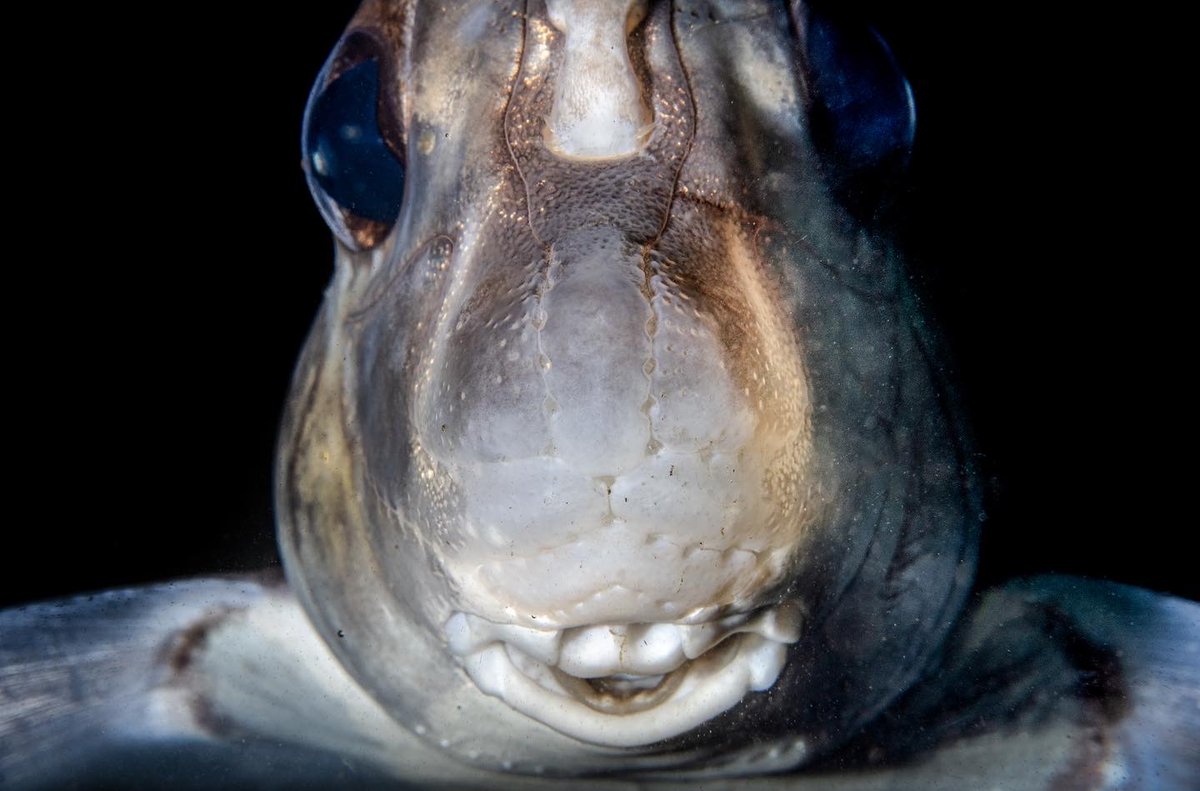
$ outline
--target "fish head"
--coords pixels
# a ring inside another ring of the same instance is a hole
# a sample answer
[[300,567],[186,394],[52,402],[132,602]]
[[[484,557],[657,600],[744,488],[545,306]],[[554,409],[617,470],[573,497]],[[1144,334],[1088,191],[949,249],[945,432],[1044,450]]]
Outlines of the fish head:
[[[837,84],[810,54],[825,31],[800,8],[764,3],[547,2],[425,5],[370,1],[363,5],[315,84],[305,122],[305,165],[314,196],[337,240],[335,275],[295,376],[281,439],[277,495],[284,566],[315,624],[356,679],[401,723],[464,760],[518,770],[569,774],[676,766],[711,759],[796,764],[834,743],[906,687],[943,636],[970,580],[972,493],[950,413],[896,256],[860,226],[840,195],[812,119],[837,110]],[[873,162],[868,135],[850,153]]]

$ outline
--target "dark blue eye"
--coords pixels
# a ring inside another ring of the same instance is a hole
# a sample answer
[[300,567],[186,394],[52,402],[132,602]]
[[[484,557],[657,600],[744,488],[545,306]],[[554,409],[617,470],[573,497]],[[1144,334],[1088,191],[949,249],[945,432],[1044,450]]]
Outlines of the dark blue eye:
[[377,59],[371,57],[348,68],[312,93],[306,115],[303,142],[305,165],[310,189],[327,223],[343,242],[356,249],[365,249],[375,245],[385,236],[397,219],[403,198],[404,168],[386,140],[380,120],[380,110],[386,106],[380,99],[380,67]]
[[889,48],[874,30],[861,24],[857,25],[810,9],[807,19],[807,59],[813,90],[813,104],[809,115],[814,142],[830,166],[835,191],[850,210],[870,214],[878,207],[898,171],[907,165],[915,129],[915,114],[910,88]]

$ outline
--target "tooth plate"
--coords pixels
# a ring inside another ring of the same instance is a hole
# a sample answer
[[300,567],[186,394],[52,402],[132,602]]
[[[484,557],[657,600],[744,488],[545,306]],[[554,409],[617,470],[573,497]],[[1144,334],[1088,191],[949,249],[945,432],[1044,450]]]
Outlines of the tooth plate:
[[672,623],[582,626],[561,630],[542,630],[511,624],[499,624],[459,611],[444,626],[448,646],[480,690],[505,701],[509,706],[566,734],[588,742],[610,746],[645,745],[683,733],[736,704],[747,692],[766,690],[776,681],[787,658],[787,645],[799,639],[800,612],[797,604],[788,601],[776,606],[700,624]]

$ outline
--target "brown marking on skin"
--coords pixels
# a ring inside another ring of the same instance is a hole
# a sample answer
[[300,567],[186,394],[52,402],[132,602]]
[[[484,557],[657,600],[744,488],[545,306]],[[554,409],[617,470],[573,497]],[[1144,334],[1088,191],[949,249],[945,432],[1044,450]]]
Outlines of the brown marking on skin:
[[1068,614],[1050,603],[1039,607],[1044,630],[1061,649],[1066,659],[1079,673],[1073,689],[1074,695],[1106,725],[1117,723],[1129,713],[1130,705],[1129,691],[1122,662],[1114,650],[1091,640],[1076,629]]
[[196,621],[189,626],[174,633],[165,640],[160,650],[158,664],[169,672],[162,686],[183,692],[188,710],[196,726],[214,736],[219,737],[228,731],[228,727],[212,709],[203,692],[202,684],[196,674],[202,654],[206,648],[210,637],[225,621],[232,614],[240,612],[241,608],[230,607],[218,610]]
[[210,632],[234,609],[225,609],[200,619],[185,629],[176,632],[169,637],[162,650],[162,661],[176,675],[184,674],[193,664],[196,654],[205,648]]
[[[410,110],[407,105],[407,88],[412,67],[410,59],[413,11],[413,0],[398,2],[391,0],[367,0],[360,7],[348,26],[342,45],[349,44],[356,34],[365,35],[377,45],[377,55],[380,59],[383,79],[380,83],[387,87],[381,93],[381,126],[388,144],[403,163]],[[336,65],[341,71],[331,70],[329,81],[354,63],[343,64],[340,55]]]
[[357,216],[342,208],[343,219],[358,249],[369,249],[379,243],[386,235],[390,226],[384,223]]
[[[164,641],[159,653],[159,663],[164,664],[177,674],[183,673],[192,665],[195,655],[203,649],[211,632],[231,614],[243,611],[244,607],[223,607],[197,620],[185,628],[171,633]],[[280,568],[269,568],[258,572],[233,574],[215,574],[213,578],[254,584],[266,589],[282,592],[289,588],[286,579]]]

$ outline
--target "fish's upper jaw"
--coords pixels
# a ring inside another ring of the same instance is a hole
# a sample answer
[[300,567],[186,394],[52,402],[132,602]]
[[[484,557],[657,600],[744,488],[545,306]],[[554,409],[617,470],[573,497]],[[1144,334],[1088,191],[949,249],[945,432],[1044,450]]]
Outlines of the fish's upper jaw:
[[456,612],[444,626],[449,651],[456,656],[475,685],[523,714],[582,741],[609,747],[639,747],[679,736],[737,704],[747,693],[771,688],[787,661],[788,645],[800,639],[801,609],[796,602],[787,602],[702,623],[603,624],[562,629],[538,629],[491,622],[468,613]]

